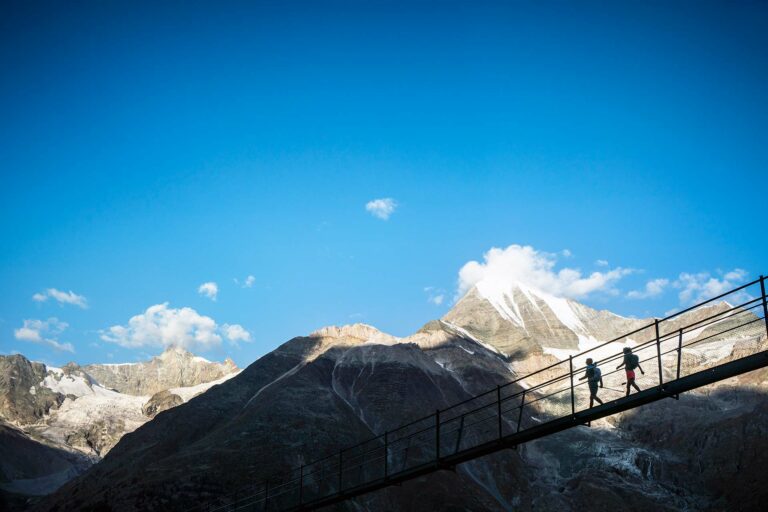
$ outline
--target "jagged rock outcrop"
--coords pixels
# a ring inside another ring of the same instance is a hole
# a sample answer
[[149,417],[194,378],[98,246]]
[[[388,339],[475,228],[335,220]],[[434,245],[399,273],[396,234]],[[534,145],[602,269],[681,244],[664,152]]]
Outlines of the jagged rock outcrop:
[[182,404],[184,401],[180,396],[167,390],[163,390],[153,395],[142,407],[142,412],[146,417],[154,418],[159,413]]
[[24,356],[18,355],[0,356],[0,418],[15,424],[28,424],[37,422],[45,416],[52,407],[57,407],[65,400],[65,395],[40,385],[48,373],[44,364],[29,361]]
[[147,362],[115,364],[96,364],[85,366],[84,370],[102,385],[122,393],[139,396],[150,396],[160,391],[177,387],[188,387],[213,381],[237,371],[237,367],[229,357],[224,363],[211,362],[179,347],[172,347]]

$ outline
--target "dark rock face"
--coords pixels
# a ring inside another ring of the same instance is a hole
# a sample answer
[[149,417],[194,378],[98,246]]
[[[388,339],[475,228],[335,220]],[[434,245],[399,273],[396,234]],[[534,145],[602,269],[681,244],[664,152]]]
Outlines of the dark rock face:
[[142,413],[151,418],[155,417],[159,413],[177,406],[184,403],[183,398],[166,390],[154,394],[146,404],[142,408]]
[[53,407],[59,407],[66,397],[62,394],[39,385],[46,375],[46,366],[40,363],[32,362],[20,355],[12,355],[10,356],[0,356],[0,418],[14,423],[25,424],[33,423],[39,420]]

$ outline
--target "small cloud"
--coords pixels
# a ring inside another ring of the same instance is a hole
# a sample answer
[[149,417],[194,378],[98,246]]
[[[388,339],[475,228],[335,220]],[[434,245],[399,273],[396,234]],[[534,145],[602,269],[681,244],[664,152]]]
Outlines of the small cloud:
[[606,260],[602,259],[599,259],[595,261],[595,265],[598,266],[603,267],[607,267],[609,264],[610,263]]
[[61,291],[54,288],[49,288],[42,292],[36,293],[31,298],[37,302],[44,302],[51,298],[62,304],[66,304],[75,305],[81,308],[85,309],[88,307],[87,300],[84,296],[76,294],[72,291],[66,292]]
[[669,279],[657,278],[647,282],[643,290],[636,290],[630,291],[627,295],[628,298],[633,299],[643,299],[655,297],[661,294],[670,283]]
[[207,282],[200,285],[198,289],[198,293],[202,295],[207,297],[213,301],[216,301],[218,292],[218,285],[214,282]]
[[430,286],[423,289],[426,294],[427,292],[427,302],[438,306],[444,303],[445,297],[445,291],[441,289]]
[[443,302],[445,297],[444,294],[439,294],[437,295],[429,296],[428,301],[435,305],[441,305]]
[[375,217],[386,221],[394,212],[398,205],[394,199],[390,198],[382,198],[369,201],[365,206],[365,209]]
[[62,351],[74,352],[74,347],[69,343],[62,343],[58,341],[58,337],[63,331],[67,329],[68,324],[59,320],[53,316],[47,320],[27,319],[23,320],[23,326],[14,330],[14,335],[16,339],[29,342],[43,344],[50,346],[57,350]]
[[[728,272],[720,272],[721,278],[712,276],[709,272],[691,273],[681,273],[678,278],[673,284],[675,288],[680,289],[679,298],[681,305],[690,305],[704,301],[727,292],[731,289],[735,288],[744,282],[748,273],[742,269],[737,268]],[[729,300],[738,301],[747,301],[751,297],[746,292],[741,291],[728,298]]]
[[561,251],[562,256],[566,257],[567,258],[571,257],[573,254],[569,249],[565,249]]
[[248,342],[253,341],[250,333],[240,325],[236,324],[230,325],[225,323],[222,327],[222,331],[227,339],[231,342],[236,343],[239,341]]
[[248,275],[242,283],[236,278],[233,279],[234,283],[239,286],[243,288],[250,288],[254,285],[256,280],[255,276],[251,275]]

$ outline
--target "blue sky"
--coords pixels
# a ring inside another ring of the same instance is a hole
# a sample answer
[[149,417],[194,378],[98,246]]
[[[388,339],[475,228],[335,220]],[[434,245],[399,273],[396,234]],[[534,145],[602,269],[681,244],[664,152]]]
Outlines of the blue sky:
[[[765,219],[768,148],[768,6],[764,3],[673,2],[580,3],[538,2],[408,2],[128,3],[3,2],[0,17],[0,283],[0,353],[18,352],[48,363],[130,361],[160,352],[162,343],[145,337],[159,317],[173,324],[165,339],[189,325],[201,354],[216,360],[228,355],[243,366],[288,339],[326,325],[362,321],[403,336],[449,310],[459,287],[459,270],[494,247],[531,246],[533,263],[580,270],[581,276],[626,271],[578,298],[590,305],[633,316],[660,315],[709,291],[768,273]],[[365,209],[371,200],[391,198],[393,211],[385,221]],[[241,326],[251,341],[229,342],[225,326]],[[216,301],[197,291],[207,281],[217,283]],[[512,247],[500,261],[519,262]]]

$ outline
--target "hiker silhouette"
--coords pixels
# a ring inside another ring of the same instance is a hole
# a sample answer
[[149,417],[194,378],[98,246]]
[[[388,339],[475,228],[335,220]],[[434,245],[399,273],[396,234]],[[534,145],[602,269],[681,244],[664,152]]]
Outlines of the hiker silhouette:
[[617,368],[617,370],[625,366],[627,380],[626,383],[626,396],[630,395],[631,387],[634,387],[639,392],[641,390],[635,382],[636,375],[634,371],[637,367],[644,376],[644,372],[640,364],[639,357],[633,353],[631,348],[627,347],[623,348],[624,357],[623,361]]
[[601,371],[591,357],[586,360],[586,368],[585,375],[579,379],[580,381],[586,379],[589,386],[590,394],[590,403],[589,407],[592,408],[595,400],[602,406],[603,402],[597,395],[598,391],[598,383],[600,388],[602,388],[603,384]]

